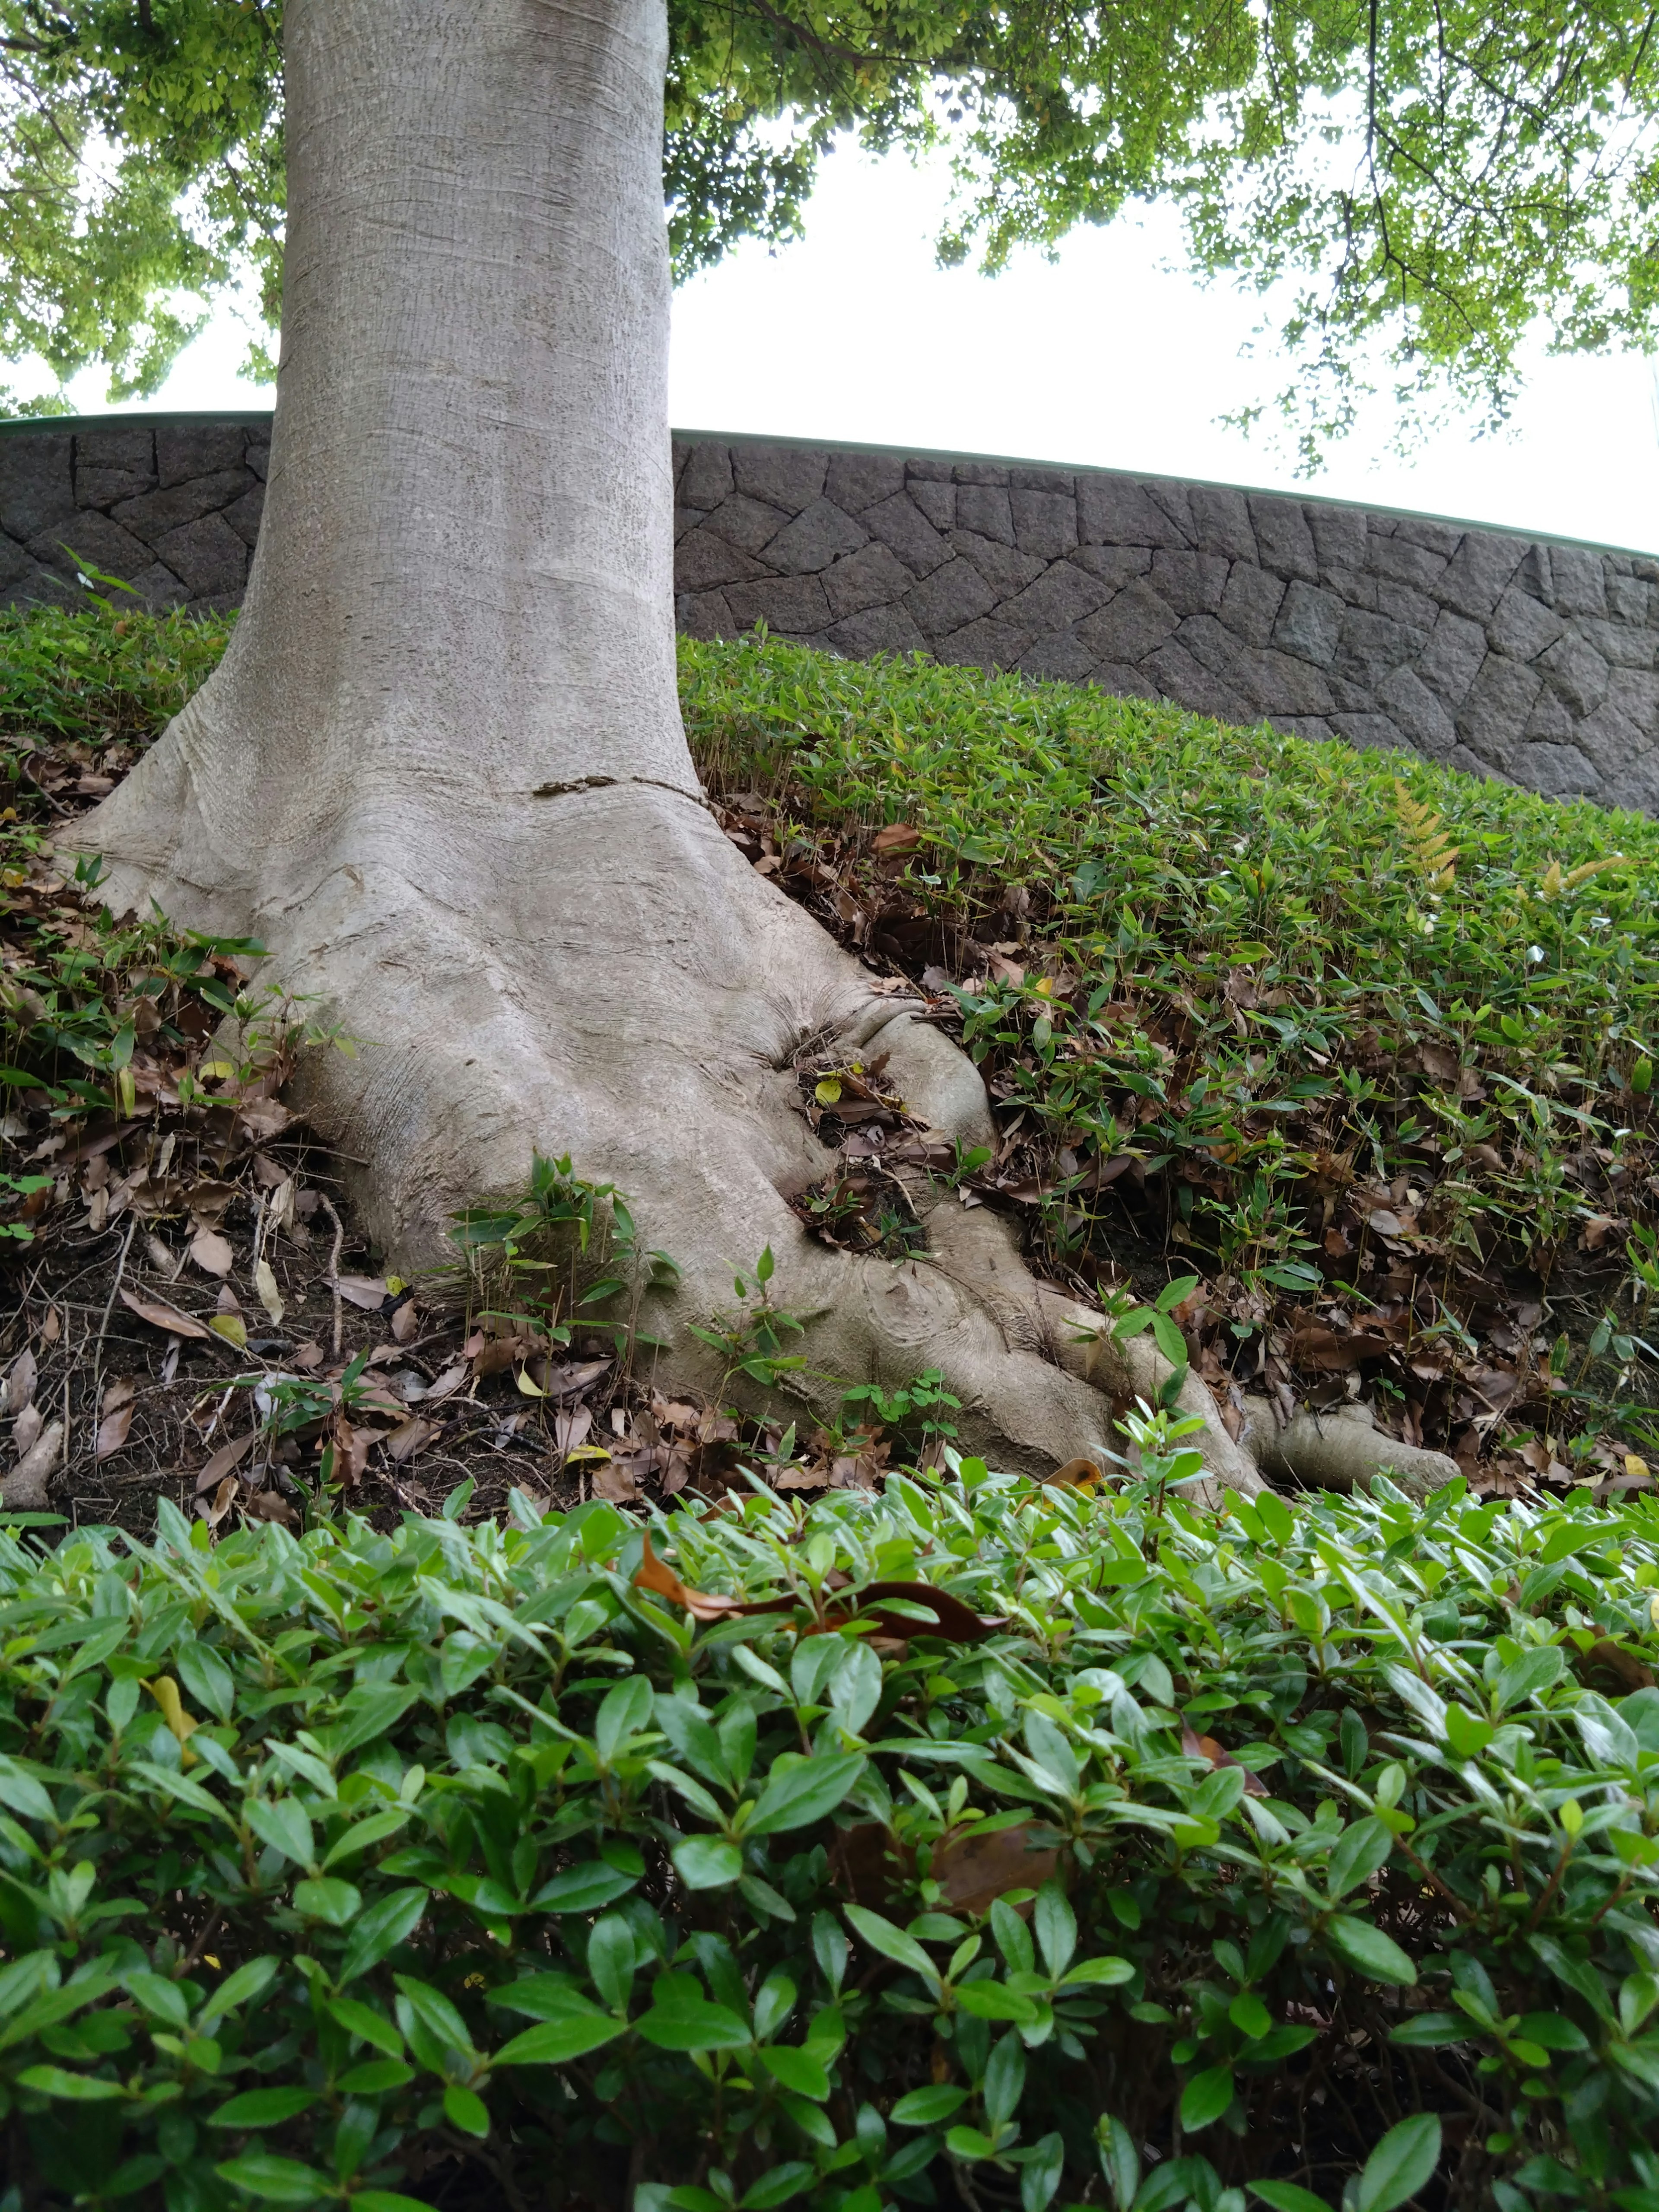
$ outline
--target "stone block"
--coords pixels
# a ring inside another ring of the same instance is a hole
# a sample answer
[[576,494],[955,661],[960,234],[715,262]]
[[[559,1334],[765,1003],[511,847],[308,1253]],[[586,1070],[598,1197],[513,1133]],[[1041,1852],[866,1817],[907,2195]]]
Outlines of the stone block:
[[734,489],[730,453],[726,446],[710,441],[699,441],[690,447],[688,460],[678,487],[678,495],[679,504],[708,512],[717,509]]
[[824,487],[825,495],[846,513],[854,514],[903,490],[906,479],[904,460],[895,455],[836,452],[830,456]]
[[977,665],[988,670],[1013,669],[1033,641],[1028,634],[1013,626],[983,617],[933,645],[936,659],[950,665]]
[[823,583],[816,575],[786,578],[769,578],[726,586],[724,596],[736,623],[740,629],[749,629],[763,621],[773,632],[787,634],[811,633],[828,629],[830,613]]
[[1219,605],[1220,619],[1226,627],[1251,645],[1264,646],[1268,642],[1286,587],[1281,578],[1267,569],[1243,560],[1232,565]]
[[1003,488],[963,484],[956,489],[955,524],[961,528],[1012,548],[1016,544],[1009,491]]
[[1044,574],[1048,564],[1036,556],[1018,551],[1014,547],[960,528],[949,534],[951,550],[974,562],[1000,598],[1012,597]]
[[1555,608],[1560,614],[1604,617],[1608,614],[1603,556],[1585,549],[1557,544],[1550,547]]
[[162,492],[192,479],[243,468],[246,432],[240,423],[213,423],[197,425],[161,425],[155,429],[155,467],[158,487]]
[[219,514],[210,514],[167,533],[155,540],[155,553],[187,587],[193,600],[206,597],[218,602],[240,594],[245,587],[249,558],[248,547]]
[[1334,704],[1328,686],[1318,671],[1300,659],[1244,645],[1212,615],[1199,615],[1182,621],[1173,641],[1256,713],[1276,712],[1291,714],[1324,714]]
[[1528,550],[1525,542],[1495,533],[1468,532],[1438,579],[1435,594],[1442,605],[1460,614],[1484,622],[1491,617]]
[[1515,586],[1547,605],[1553,605],[1555,600],[1550,548],[1543,543],[1533,543],[1515,574]]
[[1077,480],[1075,471],[1024,467],[1011,467],[1006,479],[1012,489],[1058,495],[1070,498],[1074,495]]
[[1653,667],[1659,654],[1659,635],[1647,629],[1617,621],[1580,617],[1573,625],[1577,635],[1612,665],[1645,669]]
[[1457,731],[1443,703],[1410,666],[1397,667],[1377,689],[1377,702],[1418,750],[1434,758],[1444,759],[1457,744]]
[[681,633],[694,639],[709,640],[737,635],[740,626],[732,615],[723,593],[717,590],[702,593],[686,593],[676,599],[676,626]]
[[766,564],[780,573],[793,574],[817,573],[829,567],[832,562],[866,544],[869,533],[826,497],[817,498],[783,527],[765,548]]
[[76,502],[82,507],[103,507],[155,488],[156,481],[154,433],[148,425],[77,434],[75,438]]
[[1297,579],[1310,582],[1317,580],[1318,558],[1307,517],[1300,503],[1291,500],[1256,495],[1249,496],[1248,506],[1261,565],[1285,580]]
[[884,544],[871,542],[824,571],[822,579],[830,613],[838,622],[874,607],[890,604],[902,598],[915,580],[911,573]]
[[866,658],[879,653],[902,653],[927,651],[927,642],[903,605],[889,605],[865,609],[834,624],[827,635],[837,650],[854,657]]
[[1188,503],[1194,527],[1196,548],[1200,553],[1222,556],[1230,560],[1255,562],[1259,557],[1245,494],[1230,487],[1194,484],[1188,491]]
[[1378,578],[1363,571],[1331,568],[1323,572],[1325,580],[1330,589],[1338,593],[1347,605],[1371,612],[1378,611]]
[[1642,734],[1644,750],[1647,744],[1659,736],[1659,675],[1652,672],[1615,668],[1611,671],[1606,703],[1625,716]]
[[1076,501],[1070,492],[1015,488],[1009,494],[1017,547],[1022,551],[1049,561],[1064,556],[1079,544]]
[[69,433],[13,432],[0,437],[0,531],[25,543],[75,513],[71,436]]
[[1640,580],[1633,575],[1629,577],[1609,574],[1606,579],[1606,593],[1609,616],[1613,620],[1633,624],[1646,625],[1654,611],[1655,596],[1651,582]]
[[1191,541],[1163,505],[1155,501],[1150,487],[1123,476],[1085,474],[1079,477],[1076,496],[1079,539],[1085,544],[1180,549]]
[[1315,716],[1301,717],[1274,714],[1271,718],[1274,727],[1286,734],[1298,738],[1307,742],[1329,742],[1334,734],[1331,724],[1326,718]]
[[696,593],[714,589],[727,583],[750,580],[768,573],[765,565],[710,529],[696,529],[681,540],[675,551],[674,576],[676,592]]
[[823,493],[829,459],[828,452],[784,444],[733,444],[731,453],[734,484],[738,493],[793,514],[801,512]]
[[1041,631],[1066,629],[1101,607],[1111,595],[1109,588],[1069,561],[1057,561],[1024,590],[1006,601],[1001,611],[1002,618]]
[[1097,687],[1114,695],[1154,701],[1161,697],[1157,686],[1142,671],[1122,663],[1103,662],[1094,667],[1090,681]]
[[1546,681],[1522,734],[1526,741],[1559,744],[1572,742],[1576,735],[1577,720]]
[[1392,580],[1375,578],[1375,593],[1365,602],[1370,609],[1399,623],[1428,632],[1433,629],[1441,611],[1436,601],[1414,587]]
[[1340,678],[1374,692],[1392,669],[1418,657],[1426,642],[1425,630],[1396,623],[1388,617],[1351,608],[1345,611],[1337,652],[1332,664],[1333,672]]
[[704,527],[753,556],[759,554],[766,548],[790,518],[782,509],[735,492],[708,514]]
[[1181,535],[1181,542],[1188,547],[1196,544],[1196,526],[1192,514],[1188,487],[1164,478],[1147,481],[1146,488],[1153,504],[1161,510]]
[[1480,671],[1487,652],[1486,634],[1481,623],[1444,610],[1438,616],[1417,662],[1418,672],[1449,709],[1454,712],[1461,705]]
[[1321,574],[1328,578],[1332,570],[1361,571],[1365,568],[1368,549],[1368,534],[1363,513],[1334,504],[1311,501],[1306,502],[1305,511],[1316,551]]
[[46,568],[71,579],[77,559],[128,582],[150,566],[156,556],[149,547],[97,509],[85,509],[38,534],[29,544],[29,551]]
[[930,639],[948,636],[997,607],[998,597],[977,568],[966,560],[953,557],[911,587],[903,603],[924,635]]
[[262,482],[268,480],[270,453],[269,438],[258,439],[250,437],[244,453],[244,464]]
[[3,592],[33,569],[35,563],[25,547],[6,536],[0,534],[0,592]]
[[1289,584],[1273,631],[1273,642],[1285,651],[1322,667],[1328,666],[1334,658],[1348,611],[1336,593],[1316,588],[1299,580]]
[[1160,550],[1154,552],[1151,573],[1152,587],[1179,617],[1218,611],[1231,567],[1223,556],[1194,552]]
[[957,464],[945,471],[946,477],[959,486],[966,485],[1008,489],[1012,473],[1006,466],[986,463],[965,462]]
[[957,514],[957,491],[956,486],[948,483],[915,479],[908,485],[908,495],[925,517],[938,530],[947,531],[955,526]]
[[1540,656],[1540,665],[1547,672],[1550,687],[1575,716],[1580,717],[1595,713],[1606,697],[1611,674],[1607,662],[1582,635],[1568,634]]
[[1148,658],[1144,665],[1164,696],[1194,713],[1211,716],[1221,721],[1248,726],[1258,718],[1249,702],[1219,676],[1202,666],[1176,639],[1169,640]]
[[0,605],[23,611],[43,606],[73,607],[84,605],[84,597],[77,585],[43,567],[32,564],[25,574],[0,590]]
[[149,608],[157,612],[171,611],[186,604],[190,596],[184,585],[164,564],[157,562],[132,580],[133,588]]
[[1522,736],[1542,685],[1542,678],[1534,667],[1490,653],[1455,717],[1458,735],[1483,757],[1506,764],[1510,750],[1522,743]]
[[864,511],[860,519],[873,537],[889,546],[916,576],[926,576],[951,557],[951,548],[906,494],[899,494]]
[[1031,678],[1080,684],[1088,680],[1095,672],[1096,659],[1073,631],[1059,631],[1040,638],[1018,661],[1019,672]]
[[1083,544],[1068,557],[1073,564],[1085,569],[1115,592],[1134,576],[1149,574],[1152,554],[1145,547]]
[[1136,579],[1123,587],[1103,609],[1079,625],[1079,633],[1100,660],[1138,665],[1177,628],[1177,617],[1145,579]]
[[1370,559],[1366,562],[1372,576],[1385,577],[1393,584],[1410,584],[1413,591],[1431,591],[1444,572],[1448,556],[1410,542],[1409,538],[1381,538],[1373,528],[1370,532]]
[[1404,515],[1394,519],[1393,536],[1402,543],[1418,545],[1447,560],[1455,553],[1465,533],[1462,526],[1426,517]]
[[1511,768],[1517,782],[1547,797],[1564,799],[1596,794],[1603,780],[1583,752],[1574,744],[1548,742],[1528,742],[1510,757]]
[[250,472],[240,466],[117,502],[109,511],[118,522],[152,544],[166,533],[211,513],[222,511],[254,484]]
[[1365,714],[1339,714],[1331,718],[1333,729],[1345,741],[1358,750],[1389,750],[1411,752],[1414,750],[1406,737],[1389,717],[1379,713]]
[[[935,455],[906,456],[904,465],[907,481],[950,483],[962,481],[957,472],[957,464],[949,458]],[[1006,475],[1004,470],[997,480],[1006,482]]]
[[1566,626],[1553,610],[1512,584],[1504,592],[1487,624],[1486,633],[1492,649],[1516,659],[1534,660],[1563,635]]
[[1607,806],[1626,808],[1650,814],[1659,813],[1659,755],[1650,753],[1627,761],[1618,773],[1607,778],[1597,795],[1598,802]]
[[1645,732],[1609,701],[1577,721],[1572,739],[1607,782],[1617,779],[1629,762],[1644,755],[1650,743]]

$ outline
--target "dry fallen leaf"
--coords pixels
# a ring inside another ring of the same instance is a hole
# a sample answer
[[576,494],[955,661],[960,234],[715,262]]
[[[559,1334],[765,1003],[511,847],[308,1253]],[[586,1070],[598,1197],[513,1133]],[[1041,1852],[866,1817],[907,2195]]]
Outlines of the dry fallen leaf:
[[1085,1457],[1078,1457],[1068,1461],[1044,1480],[1048,1483],[1086,1490],[1092,1488],[1103,1480],[1102,1469],[1093,1462]]
[[94,1449],[94,1462],[100,1462],[119,1451],[125,1443],[131,1429],[134,1408],[130,1401],[119,1405],[104,1416],[97,1430]]
[[933,1879],[939,1882],[950,1905],[960,1911],[975,1914],[988,1912],[995,1899],[1011,1889],[1037,1888],[1058,1869],[1058,1850],[1030,1847],[1035,1824],[1023,1823],[984,1835],[970,1836],[949,1844],[933,1859]]
[[256,1443],[259,1433],[256,1428],[234,1442],[221,1446],[204,1464],[196,1480],[195,1492],[198,1497],[215,1487],[237,1467]]
[[6,1379],[4,1407],[14,1414],[19,1414],[32,1403],[38,1376],[37,1364],[31,1351],[25,1349],[12,1364]]
[[[1182,1749],[1188,1757],[1201,1757],[1213,1768],[1239,1766],[1242,1763],[1223,1749],[1216,1739],[1207,1735],[1200,1735],[1183,1714],[1182,1726]],[[1265,1798],[1269,1795],[1267,1788],[1251,1771],[1245,1767],[1244,1791],[1247,1796]]]
[[273,1324],[280,1327],[285,1310],[274,1273],[268,1262],[262,1256],[256,1264],[254,1270],[255,1288],[261,1304]]
[[175,1280],[183,1265],[183,1255],[173,1252],[160,1237],[152,1233],[145,1238],[145,1252],[151,1266],[169,1281]]
[[295,1367],[307,1372],[321,1367],[326,1356],[321,1345],[313,1340],[309,1340],[296,1348],[290,1357],[290,1364]]
[[189,1247],[189,1257],[194,1264],[206,1273],[221,1279],[228,1277],[234,1263],[234,1252],[228,1241],[216,1231],[204,1227],[197,1231]]
[[180,1337],[206,1340],[210,1331],[200,1322],[161,1302],[143,1299],[122,1287],[120,1296],[124,1304],[141,1319],[159,1328]]
[[434,1436],[439,1433],[437,1425],[413,1416],[392,1430],[385,1439],[388,1455],[394,1464],[401,1464],[412,1456]]
[[408,1298],[397,1307],[392,1317],[391,1332],[393,1339],[398,1345],[408,1345],[417,1335],[419,1325],[419,1310],[412,1298]]
[[103,1394],[100,1408],[101,1413],[107,1414],[132,1400],[136,1394],[136,1384],[131,1377],[118,1377],[112,1380]]
[[921,832],[908,823],[897,823],[886,826],[878,832],[872,841],[872,850],[878,855],[885,856],[912,852],[921,843]]
[[375,1310],[382,1305],[387,1294],[387,1285],[384,1279],[373,1279],[353,1275],[346,1275],[329,1280],[328,1287],[337,1290],[343,1299],[363,1310]]
[[[644,1536],[641,1564],[633,1577],[634,1585],[669,1599],[701,1620],[717,1620],[746,1610],[738,1600],[697,1591],[686,1585],[670,1566],[655,1557],[648,1532]],[[596,1493],[605,1494],[599,1491],[600,1471],[596,1471],[594,1480]]]
[[216,1528],[223,1521],[237,1495],[239,1486],[234,1475],[227,1475],[216,1486],[213,1497],[198,1506],[198,1513],[211,1528]]
[[30,1402],[21,1410],[15,1423],[12,1441],[14,1451],[20,1461],[30,1453],[45,1425],[45,1417],[39,1405]]
[[293,1530],[298,1530],[301,1525],[300,1516],[291,1504],[276,1491],[266,1488],[254,1493],[244,1501],[242,1510],[246,1517],[276,1522]]
[[[592,1494],[597,1498],[617,1504],[636,1501],[641,1495],[638,1480],[628,1462],[608,1458],[594,1467],[592,1480]],[[635,1585],[649,1588],[658,1587],[653,1583],[642,1581],[643,1572],[635,1577]]]
[[589,1407],[581,1406],[555,1415],[552,1428],[554,1449],[561,1455],[568,1454],[584,1443],[592,1426],[592,1413]]

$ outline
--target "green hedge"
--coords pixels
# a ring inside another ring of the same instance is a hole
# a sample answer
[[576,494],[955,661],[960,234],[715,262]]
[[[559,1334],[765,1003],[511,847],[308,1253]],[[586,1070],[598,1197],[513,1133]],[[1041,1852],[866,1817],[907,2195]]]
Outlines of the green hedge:
[[1117,2207],[1354,2206],[1659,2209],[1659,1690],[1620,1691],[1655,1655],[1659,1510],[1475,1505],[1455,1483],[1420,1512],[1396,1493],[1200,1513],[1151,1481],[1098,1498],[994,1474],[969,1461],[955,1480],[891,1478],[885,1494],[686,1504],[644,1525],[602,1504],[502,1528],[446,1519],[248,1529],[216,1543],[167,1506],[152,1549],[111,1530],[0,1532],[0,2097],[9,2207],[539,2206],[668,2208]]

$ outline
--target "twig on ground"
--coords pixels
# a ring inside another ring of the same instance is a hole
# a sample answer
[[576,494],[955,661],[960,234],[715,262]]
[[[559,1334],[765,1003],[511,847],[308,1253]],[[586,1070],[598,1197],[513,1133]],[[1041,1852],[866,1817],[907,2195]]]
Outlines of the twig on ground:
[[332,1202],[325,1194],[319,1190],[319,1203],[327,1213],[334,1229],[334,1238],[329,1268],[329,1277],[333,1304],[332,1355],[337,1360],[341,1355],[343,1334],[343,1302],[338,1283],[340,1261],[343,1250],[344,1232],[341,1218]]

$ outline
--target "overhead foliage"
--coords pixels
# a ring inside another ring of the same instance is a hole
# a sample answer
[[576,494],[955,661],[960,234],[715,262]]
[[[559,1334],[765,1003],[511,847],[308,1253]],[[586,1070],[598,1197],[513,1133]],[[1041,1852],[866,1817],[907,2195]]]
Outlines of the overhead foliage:
[[[1408,416],[1445,397],[1501,419],[1516,390],[1519,342],[1536,325],[1565,349],[1650,344],[1656,267],[1651,222],[1659,179],[1650,129],[1659,98],[1651,10],[1609,0],[1530,0],[1498,10],[1474,0],[1407,0],[1387,9],[1334,0],[1130,0],[1111,9],[1028,0],[990,9],[969,0],[872,0],[787,9],[764,0],[671,0],[665,182],[677,273],[707,266],[745,235],[780,243],[796,235],[821,156],[846,131],[872,149],[954,147],[959,195],[939,251],[999,270],[1022,243],[1049,250],[1078,222],[1108,222],[1127,203],[1170,195],[1185,209],[1194,267],[1280,291],[1273,311],[1297,368],[1279,398],[1309,463],[1352,422],[1370,364],[1390,358]],[[9,222],[0,277],[0,355],[41,355],[61,379],[91,361],[109,363],[122,392],[153,390],[195,325],[178,300],[208,295],[251,264],[275,317],[283,205],[279,0],[0,0],[0,185]]]

